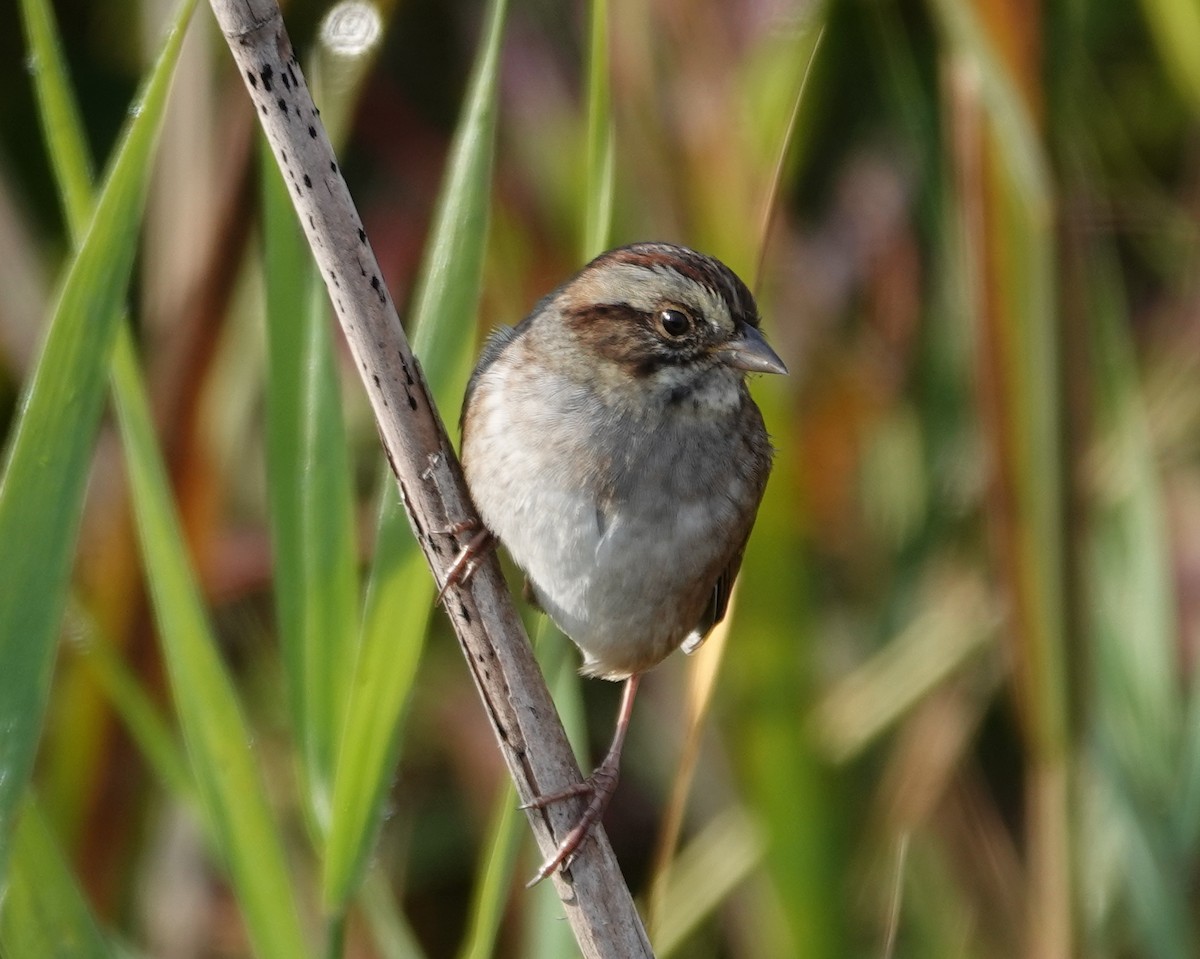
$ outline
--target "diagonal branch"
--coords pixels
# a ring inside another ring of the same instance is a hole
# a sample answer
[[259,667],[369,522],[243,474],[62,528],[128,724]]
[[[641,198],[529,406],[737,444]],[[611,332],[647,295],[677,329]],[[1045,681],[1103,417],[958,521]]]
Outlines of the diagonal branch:
[[[275,0],[210,0],[278,162],[371,402],[382,440],[414,532],[438,583],[443,582],[457,549],[454,535],[442,533],[476,517],[456,458],[405,335],[294,54]],[[482,564],[467,586],[448,590],[446,607],[522,802],[580,782],[580,772],[493,555]],[[553,879],[584,957],[635,957],[653,954],[606,837],[597,829],[568,872]],[[540,850],[549,857],[579,815],[574,803],[558,803],[545,810],[530,810],[529,818]]]

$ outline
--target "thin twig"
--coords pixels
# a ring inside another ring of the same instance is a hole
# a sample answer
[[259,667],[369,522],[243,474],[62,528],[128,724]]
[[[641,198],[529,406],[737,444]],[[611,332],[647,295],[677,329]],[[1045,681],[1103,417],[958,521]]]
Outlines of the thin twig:
[[[275,0],[210,0],[288,187],[363,381],[414,532],[438,583],[443,583],[458,549],[456,529],[476,517],[459,465],[411,350],[300,70]],[[582,777],[494,556],[486,557],[466,586],[452,586],[445,604],[522,802],[564,789]],[[596,829],[567,873],[553,879],[584,957],[633,957],[653,955],[641,923],[603,831]],[[541,853],[549,856],[580,814],[580,802],[563,802],[528,815]]]

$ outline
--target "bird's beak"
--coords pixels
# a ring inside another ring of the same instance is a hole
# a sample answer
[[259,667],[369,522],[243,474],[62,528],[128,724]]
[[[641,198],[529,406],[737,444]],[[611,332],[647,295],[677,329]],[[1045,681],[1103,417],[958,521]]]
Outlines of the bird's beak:
[[769,345],[761,332],[748,324],[741,324],[739,335],[717,351],[716,356],[730,367],[748,372],[780,374],[787,374],[788,370],[783,362]]

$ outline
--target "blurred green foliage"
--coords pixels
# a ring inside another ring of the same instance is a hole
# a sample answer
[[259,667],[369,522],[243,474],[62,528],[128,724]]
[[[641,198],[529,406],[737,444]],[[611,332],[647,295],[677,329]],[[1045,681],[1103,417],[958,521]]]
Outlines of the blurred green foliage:
[[[634,893],[645,896],[663,956],[1190,956],[1200,951],[1194,876],[1200,857],[1200,548],[1200,313],[1197,298],[1200,15],[1191,0],[1041,4],[992,0],[713,0],[511,5],[495,62],[486,57],[487,5],[466,0],[380,4],[381,40],[351,63],[318,42],[329,4],[295,0],[285,13],[294,42],[343,133],[342,162],[395,301],[424,316],[418,346],[436,351],[442,418],[451,425],[468,358],[491,326],[514,322],[601,245],[651,238],[685,242],[724,258],[757,288],[767,331],[793,375],[753,384],[779,453],[727,633],[693,660],[673,656],[646,681],[607,827]],[[156,155],[113,386],[120,422],[39,437],[80,451],[56,480],[86,495],[80,528],[13,452],[21,420],[24,401],[44,333],[82,261],[118,276],[135,239],[78,248],[87,218],[86,153],[105,168],[175,5],[61,0],[53,8],[86,149],[41,132],[46,114],[33,89],[52,63],[21,42],[30,1],[0,8],[0,415],[6,440],[0,515],[46,518],[65,554],[40,537],[0,542],[0,625],[37,612],[61,638],[44,723],[34,703],[7,737],[37,761],[28,788],[19,762],[0,769],[12,862],[0,916],[0,953],[17,957],[55,941],[65,954],[285,955],[302,929],[315,956],[562,956],[569,948],[549,890],[520,890],[535,860],[520,818],[505,814],[505,773],[449,629],[430,605],[434,586],[405,536],[362,393],[279,201],[260,180],[254,116],[206,8],[191,23]],[[581,695],[594,745],[605,740],[617,690],[599,682],[570,683],[556,666],[551,679],[569,703]],[[24,632],[0,638],[18,662],[40,650]],[[669,808],[682,826],[661,857],[652,856]],[[71,560],[70,598],[55,599],[55,576]],[[548,638],[543,656],[575,655]]]

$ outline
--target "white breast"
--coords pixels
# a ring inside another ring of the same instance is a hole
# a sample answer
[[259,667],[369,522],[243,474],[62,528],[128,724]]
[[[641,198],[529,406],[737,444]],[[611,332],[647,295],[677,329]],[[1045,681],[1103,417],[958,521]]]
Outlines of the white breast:
[[[585,671],[616,678],[651,666],[679,645],[696,623],[680,620],[680,605],[685,593],[688,606],[696,606],[695,570],[711,565],[725,538],[713,534],[716,528],[738,522],[732,504],[743,499],[734,488],[714,499],[704,469],[691,462],[683,469],[661,428],[652,436],[606,414],[598,402],[567,381],[542,376],[536,391],[502,359],[486,370],[476,387],[463,452],[468,483],[484,520],[527,574],[543,608],[586,654]],[[611,481],[613,462],[638,463],[637,473],[614,491]]]

